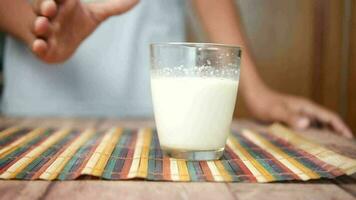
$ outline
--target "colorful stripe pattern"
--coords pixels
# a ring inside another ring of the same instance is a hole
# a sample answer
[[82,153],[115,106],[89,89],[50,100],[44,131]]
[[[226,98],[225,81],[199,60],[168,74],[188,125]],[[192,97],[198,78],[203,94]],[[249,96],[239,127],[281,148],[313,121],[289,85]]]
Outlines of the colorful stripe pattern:
[[233,132],[229,137],[223,157],[219,160],[213,161],[187,161],[167,157],[161,150],[156,132],[152,129],[147,128],[135,130],[129,129],[113,128],[103,131],[99,131],[92,129],[83,130],[36,128],[32,129],[20,127],[0,127],[0,179],[9,179],[32,180],[38,179],[49,180],[71,180],[83,177],[95,177],[112,180],[133,179],[138,179],[162,181],[205,181],[228,182],[268,182],[290,180],[306,180],[322,178],[333,178],[345,174],[349,175],[356,172],[356,160],[341,155],[308,140],[277,124],[272,126],[265,132],[257,132],[245,129],[241,131]]

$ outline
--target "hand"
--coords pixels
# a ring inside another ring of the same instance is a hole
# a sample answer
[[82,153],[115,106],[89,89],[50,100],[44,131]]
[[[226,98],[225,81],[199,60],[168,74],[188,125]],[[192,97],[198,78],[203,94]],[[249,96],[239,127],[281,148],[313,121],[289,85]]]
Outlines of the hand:
[[65,61],[72,56],[83,40],[89,36],[99,25],[102,22],[111,16],[118,15],[130,10],[132,8],[138,3],[138,0],[107,0],[102,2],[90,3],[83,3],[79,0],[33,0],[33,8],[37,15],[32,29],[36,38],[32,44],[32,51],[42,60],[49,63],[57,63]]
[[304,129],[315,123],[321,123],[322,125],[326,125],[330,127],[338,134],[352,139],[353,135],[349,129],[338,115],[306,99],[299,97],[278,93],[267,88],[265,91],[259,93],[259,97],[255,98],[247,103],[248,107],[251,112],[253,116],[260,120],[265,121],[278,121],[286,124],[293,128],[298,129]]

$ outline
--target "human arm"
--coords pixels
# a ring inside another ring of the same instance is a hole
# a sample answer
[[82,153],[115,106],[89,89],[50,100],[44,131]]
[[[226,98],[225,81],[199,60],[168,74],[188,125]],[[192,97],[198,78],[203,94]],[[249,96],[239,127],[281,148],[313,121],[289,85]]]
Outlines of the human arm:
[[193,0],[192,4],[203,28],[211,42],[229,44],[234,44],[242,47],[243,49],[241,80],[241,91],[243,99],[246,103],[248,109],[253,116],[258,119],[264,121],[278,121],[286,123],[292,127],[302,129],[308,127],[312,122],[316,121],[330,126],[338,133],[348,137],[352,137],[352,133],[340,118],[334,113],[325,109],[306,99],[290,95],[280,93],[269,88],[263,81],[258,74],[254,60],[242,28],[240,16],[236,8],[234,0]]
[[35,38],[31,30],[32,28],[35,17],[35,14],[28,0],[0,0],[0,31],[5,32],[13,36],[22,41],[26,44],[30,46]]

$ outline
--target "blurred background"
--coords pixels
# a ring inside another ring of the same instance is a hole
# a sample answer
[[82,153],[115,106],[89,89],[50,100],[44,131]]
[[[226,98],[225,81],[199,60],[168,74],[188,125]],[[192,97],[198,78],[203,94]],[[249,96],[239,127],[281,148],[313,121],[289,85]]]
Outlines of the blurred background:
[[[259,72],[268,85],[280,91],[306,97],[340,114],[352,128],[354,133],[356,132],[356,16],[356,1],[350,0],[236,0],[251,47],[256,59]],[[204,33],[200,28],[194,14],[190,11],[187,18],[187,25],[188,29],[187,36],[187,41],[205,41]],[[248,117],[243,101],[239,100],[235,117]],[[0,33],[0,58],[2,62],[4,35]]]
[[[354,133],[356,132],[356,1],[351,0],[236,0],[251,47],[256,59],[259,72],[268,85],[280,91],[306,97],[340,114],[352,128]],[[188,41],[204,41],[204,35],[195,19],[194,14],[191,14],[188,21]],[[242,101],[238,99],[238,104],[235,117],[249,117]]]

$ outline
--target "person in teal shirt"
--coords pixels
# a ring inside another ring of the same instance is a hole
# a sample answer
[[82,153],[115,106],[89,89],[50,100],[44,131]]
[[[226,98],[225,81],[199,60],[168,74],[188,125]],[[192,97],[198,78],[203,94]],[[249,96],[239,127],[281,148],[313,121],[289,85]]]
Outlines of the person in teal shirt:
[[329,125],[338,133],[352,138],[352,133],[337,115],[303,98],[280,93],[266,86],[257,73],[256,66],[248,47],[233,0],[194,0],[190,1],[172,0],[154,0],[150,1],[124,0],[114,0],[83,2],[79,0],[35,0],[31,2],[24,0],[1,0],[0,5],[0,29],[11,35],[6,40],[4,63],[5,86],[1,104],[2,112],[7,115],[32,116],[36,115],[47,116],[53,115],[74,116],[152,117],[152,105],[149,87],[149,70],[148,45],[153,42],[185,41],[185,7],[187,3],[194,9],[211,42],[238,45],[245,49],[242,60],[241,93],[252,115],[257,119],[264,121],[278,121],[283,122],[295,128],[307,128],[314,120]]

